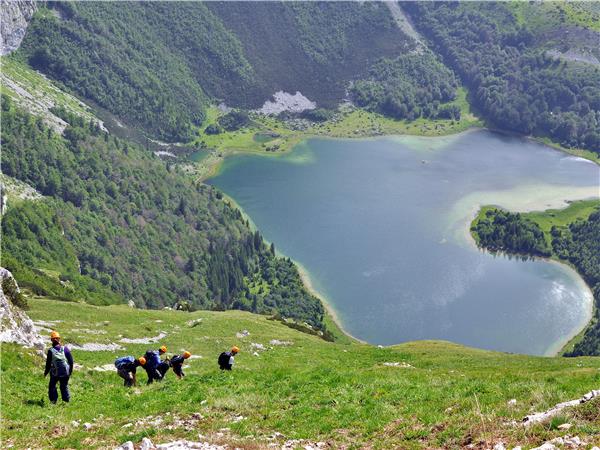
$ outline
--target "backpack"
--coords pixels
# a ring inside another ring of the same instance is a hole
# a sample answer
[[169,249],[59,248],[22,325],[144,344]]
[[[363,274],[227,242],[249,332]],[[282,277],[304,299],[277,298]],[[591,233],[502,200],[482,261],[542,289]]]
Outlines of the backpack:
[[51,366],[51,374],[54,376],[68,376],[70,371],[69,365],[66,356],[65,352],[64,347],[60,347],[60,350],[53,347],[51,350],[52,357]]
[[171,367],[179,365],[182,365],[185,360],[185,358],[181,355],[176,355],[178,356],[174,356],[170,361],[170,365]]
[[156,368],[161,362],[159,354],[160,353],[156,350],[147,350],[144,356],[146,360],[146,364],[145,367],[147,370]]
[[218,363],[220,367],[227,367],[229,364],[230,356],[231,356],[229,352],[223,352],[219,355],[218,359]]
[[114,364],[117,369],[119,370],[123,368],[128,364],[134,363],[135,359],[133,356],[124,356],[126,357],[121,357],[116,359]]

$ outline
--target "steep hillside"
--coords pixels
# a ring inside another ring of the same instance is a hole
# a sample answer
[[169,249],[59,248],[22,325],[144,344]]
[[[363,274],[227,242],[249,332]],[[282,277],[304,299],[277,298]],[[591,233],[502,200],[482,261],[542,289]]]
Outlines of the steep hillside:
[[[508,449],[518,444],[527,449],[559,436],[576,435],[588,444],[582,450],[600,442],[599,399],[562,412],[550,421],[525,427],[519,423],[525,415],[544,410],[562,401],[575,399],[600,386],[600,361],[596,358],[540,358],[479,351],[443,342],[415,342],[383,349],[361,344],[334,344],[291,329],[278,322],[244,312],[185,312],[136,310],[123,306],[102,307],[30,298],[30,316],[40,327],[57,329],[72,348],[77,367],[71,380],[72,402],[67,406],[50,407],[47,402],[42,360],[14,345],[2,344],[2,421],[0,430],[4,446],[44,448],[110,448],[129,440],[139,444],[143,437],[150,437],[156,444],[182,438],[220,443],[243,449],[281,448],[290,439],[286,448],[303,448],[310,443],[323,442],[330,448],[465,448],[471,444],[478,448],[491,448],[502,441]],[[167,345],[169,355],[187,349],[195,356],[189,360],[185,378],[179,381],[169,372],[164,382],[145,387],[145,373],[139,373],[140,387],[126,391],[111,365],[117,356],[138,355],[159,345]],[[216,363],[217,354],[235,343],[241,350],[232,373],[219,372]],[[102,344],[117,344],[118,350],[84,352],[83,348],[102,348]],[[556,428],[564,421],[573,425],[567,432]]]
[[380,56],[392,56],[412,48],[412,41],[397,30],[386,7],[379,4],[339,3],[214,3],[188,2],[118,3],[83,2],[79,3],[52,3],[35,15],[20,51],[32,66],[57,80],[82,97],[90,99],[117,115],[123,122],[144,128],[150,135],[169,140],[191,140],[194,126],[204,121],[208,98],[226,100],[228,104],[253,108],[259,106],[278,90],[301,91],[319,104],[335,106],[343,99],[348,82],[366,72],[366,68]]
[[52,109],[69,124],[62,136],[45,126],[43,121],[16,107],[7,96],[2,96],[2,128],[3,172],[35,189],[46,198],[10,204],[2,219],[2,242],[3,262],[23,285],[38,293],[66,299],[84,298],[93,303],[104,304],[130,300],[141,306],[154,308],[178,304],[193,308],[238,308],[260,312],[278,312],[322,328],[324,311],[321,303],[304,289],[295,266],[287,259],[275,257],[274,246],[267,247],[258,232],[252,231],[239,212],[221,199],[221,194],[208,186],[194,183],[177,170],[135,145],[108,135],[93,120],[89,122],[63,108]]
[[239,39],[243,46],[246,57],[254,69],[258,81],[251,92],[243,93],[231,86],[229,82],[221,82],[218,90],[212,90],[216,96],[224,99],[230,104],[256,108],[277,91],[281,90],[293,93],[299,91],[322,107],[335,108],[345,96],[349,81],[359,79],[367,74],[367,68],[381,57],[393,57],[416,48],[413,40],[399,31],[394,24],[387,8],[382,3],[331,2],[211,2],[207,5]]

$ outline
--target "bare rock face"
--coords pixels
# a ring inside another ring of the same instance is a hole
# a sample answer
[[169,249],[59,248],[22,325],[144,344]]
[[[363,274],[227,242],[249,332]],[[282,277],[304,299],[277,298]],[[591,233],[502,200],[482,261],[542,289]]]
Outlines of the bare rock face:
[[29,21],[37,9],[35,1],[29,0],[0,0],[0,55],[5,55],[17,49],[24,38]]
[[20,292],[19,288],[10,271],[0,267],[0,342],[13,342],[28,347],[34,347],[43,357],[45,345],[43,338],[38,333],[32,321],[25,312],[13,304],[11,297]]

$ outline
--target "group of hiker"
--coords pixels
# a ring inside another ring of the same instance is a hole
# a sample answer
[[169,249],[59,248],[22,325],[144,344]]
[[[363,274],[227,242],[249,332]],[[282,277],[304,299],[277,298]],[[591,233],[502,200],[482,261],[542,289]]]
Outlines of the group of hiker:
[[183,362],[192,355],[188,350],[181,354],[175,355],[171,358],[166,358],[162,361],[161,356],[167,352],[167,348],[163,345],[157,350],[147,350],[145,354],[137,359],[132,356],[125,356],[117,358],[114,363],[119,376],[124,379],[124,386],[129,387],[137,384],[136,375],[137,368],[141,366],[145,369],[148,378],[147,384],[162,380],[165,376],[170,367],[179,379],[184,376],[183,369]]
[[[165,359],[160,358],[167,353],[167,347],[163,345],[158,350],[147,350],[143,356],[136,358],[132,356],[125,356],[117,358],[114,363],[118,375],[123,378],[125,388],[137,385],[136,373],[138,367],[142,367],[147,373],[147,384],[163,380],[169,369],[171,368],[179,380],[184,377],[183,367],[184,361],[192,356],[188,350]],[[58,399],[58,393],[56,385],[60,385],[61,398],[65,402],[69,402],[70,398],[68,383],[74,367],[74,360],[69,348],[61,344],[61,336],[56,330],[50,333],[51,347],[47,353],[44,376],[50,374],[48,394],[51,403],[56,403]],[[222,352],[217,359],[220,370],[232,370],[235,356],[239,351],[239,347],[233,346],[230,351]]]

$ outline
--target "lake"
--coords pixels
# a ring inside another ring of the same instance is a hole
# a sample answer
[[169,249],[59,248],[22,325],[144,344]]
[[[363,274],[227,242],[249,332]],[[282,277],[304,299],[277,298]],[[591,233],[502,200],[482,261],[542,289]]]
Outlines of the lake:
[[277,157],[239,155],[226,159],[219,175],[209,181],[235,200],[263,234],[280,252],[299,262],[309,272],[312,284],[326,300],[347,332],[369,343],[387,345],[413,340],[442,339],[481,348],[539,355],[553,354],[584,326],[591,316],[593,297],[574,270],[556,263],[495,256],[476,249],[467,229],[480,204],[494,204],[517,210],[545,209],[565,205],[564,201],[598,196],[600,170],[597,165],[525,139],[480,130],[439,138],[396,136],[362,140],[309,139],[287,154]]

